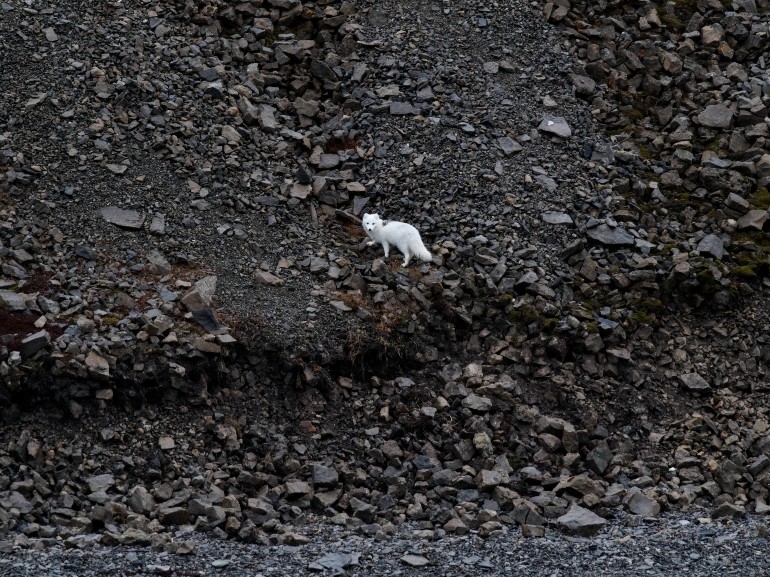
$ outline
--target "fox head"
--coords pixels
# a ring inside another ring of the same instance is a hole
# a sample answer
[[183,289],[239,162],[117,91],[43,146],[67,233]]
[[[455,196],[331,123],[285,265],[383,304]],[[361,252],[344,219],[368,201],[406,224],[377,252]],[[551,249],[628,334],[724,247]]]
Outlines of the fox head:
[[378,214],[372,214],[364,213],[362,220],[362,224],[365,230],[370,232],[376,229],[381,225],[382,221]]

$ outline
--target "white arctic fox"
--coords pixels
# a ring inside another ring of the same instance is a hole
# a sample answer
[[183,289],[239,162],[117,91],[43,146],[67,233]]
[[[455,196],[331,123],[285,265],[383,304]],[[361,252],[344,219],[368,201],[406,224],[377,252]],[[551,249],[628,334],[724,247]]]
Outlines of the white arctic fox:
[[385,257],[389,256],[390,245],[395,245],[404,256],[403,267],[407,267],[411,257],[414,256],[426,262],[432,261],[432,256],[425,246],[417,229],[413,226],[407,223],[395,221],[391,221],[385,224],[378,214],[372,214],[364,213],[362,220],[363,228],[371,239],[366,245],[372,246],[376,243],[382,243]]

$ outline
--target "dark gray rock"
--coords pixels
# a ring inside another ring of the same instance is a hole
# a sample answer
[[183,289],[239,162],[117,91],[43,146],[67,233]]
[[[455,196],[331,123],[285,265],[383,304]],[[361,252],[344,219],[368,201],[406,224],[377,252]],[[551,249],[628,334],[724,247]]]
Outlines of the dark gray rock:
[[612,227],[603,223],[596,227],[586,230],[586,236],[592,240],[606,246],[630,246],[634,245],[634,237],[624,227]]
[[710,390],[710,384],[702,377],[697,373],[687,373],[679,376],[680,382],[685,389],[696,392],[704,392]]
[[585,537],[593,536],[601,530],[608,521],[589,510],[577,505],[572,505],[572,507],[563,515],[556,519],[556,523],[564,530],[573,534]]
[[735,111],[722,103],[707,106],[698,116],[698,121],[701,125],[712,128],[725,129],[729,129],[732,125],[735,115]]
[[51,343],[50,334],[45,330],[41,330],[24,338],[20,343],[19,350],[23,358],[28,358],[34,355],[41,350],[47,348]]
[[721,260],[724,255],[724,243],[721,238],[713,234],[708,234],[699,243],[696,250],[701,253],[709,254],[718,260]]
[[545,115],[538,126],[538,130],[550,134],[563,138],[569,138],[572,134],[572,130],[564,117],[549,115]]
[[312,471],[312,481],[314,487],[329,488],[336,486],[339,481],[339,474],[334,468],[314,463]]
[[519,152],[523,150],[523,146],[517,141],[510,137],[504,136],[497,139],[498,144],[505,155],[509,156],[514,153]]
[[138,230],[142,228],[144,222],[145,216],[141,213],[135,210],[123,209],[116,206],[109,206],[104,208],[100,209],[100,213],[103,219],[110,223],[122,228],[130,230]]

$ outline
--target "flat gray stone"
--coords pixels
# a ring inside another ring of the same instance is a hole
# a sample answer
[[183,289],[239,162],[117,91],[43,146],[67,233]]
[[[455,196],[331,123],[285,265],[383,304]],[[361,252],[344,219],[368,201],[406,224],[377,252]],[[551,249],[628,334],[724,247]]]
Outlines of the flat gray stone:
[[588,230],[586,234],[589,238],[601,244],[608,246],[630,246],[634,244],[634,237],[625,228],[619,227],[611,227],[606,224],[602,224],[594,228]]
[[736,112],[722,103],[707,106],[698,116],[698,121],[701,125],[712,128],[727,129],[731,127]]
[[336,486],[339,481],[339,475],[336,469],[326,466],[314,463],[312,471],[312,481],[314,486],[317,487],[327,488]]
[[267,271],[257,270],[254,274],[254,278],[258,284],[276,286],[283,284],[283,279]]
[[8,290],[0,290],[0,308],[15,311],[22,311],[26,310],[26,299],[18,293]]
[[115,206],[110,206],[100,209],[100,214],[106,221],[119,227],[131,230],[140,230],[144,222],[145,216],[138,211],[125,209]]
[[555,192],[558,188],[558,184],[555,179],[547,175],[539,174],[534,177],[534,180],[542,186],[549,192]]
[[6,496],[0,497],[0,507],[7,509],[17,509],[22,514],[27,514],[33,511],[33,504],[25,498],[22,494],[17,491],[11,491]]
[[462,402],[462,406],[473,411],[481,412],[485,412],[490,410],[492,406],[492,401],[487,397],[474,394],[469,394]]
[[584,537],[588,537],[593,535],[600,531],[607,522],[605,519],[589,510],[574,504],[568,512],[556,519],[557,524],[568,532]]
[[600,444],[589,453],[586,458],[586,463],[589,469],[600,475],[607,469],[614,455],[611,449],[605,444]]
[[725,31],[721,24],[717,22],[712,25],[706,25],[701,28],[701,41],[704,46],[715,46],[723,40],[725,33]]
[[321,80],[332,82],[336,82],[338,78],[333,69],[324,62],[316,59],[311,59],[310,70],[312,75]]
[[210,306],[216,291],[217,281],[217,276],[211,275],[198,280],[195,284],[180,301],[191,311],[199,310]]
[[178,507],[169,507],[163,508],[158,511],[158,518],[163,525],[187,525],[190,521],[190,514],[186,508],[176,506]]
[[19,349],[21,356],[25,358],[29,357],[41,350],[50,345],[51,340],[50,335],[45,329],[28,336],[22,340]]
[[749,205],[748,201],[739,195],[732,192],[730,192],[725,202],[726,207],[732,210],[744,212],[749,210]]
[[275,118],[275,111],[276,109],[271,106],[262,103],[259,107],[258,125],[266,132],[272,132],[276,130],[278,126],[278,124]]
[[660,513],[661,509],[659,503],[638,490],[627,497],[625,504],[627,508],[631,513],[645,517],[657,517]]
[[149,230],[151,234],[160,235],[165,235],[165,215],[156,215],[152,217],[152,218]]
[[312,493],[312,487],[307,483],[303,481],[287,481],[285,485],[287,498],[292,499],[299,498]]
[[543,221],[549,224],[556,225],[572,225],[574,222],[572,218],[567,214],[562,212],[556,211],[548,211],[541,214],[541,217]]
[[679,380],[684,388],[690,391],[708,391],[710,388],[710,384],[702,377],[696,373],[687,373],[679,376]]
[[330,570],[336,572],[333,574],[343,574],[345,568],[358,565],[360,556],[360,553],[330,553],[318,559],[314,562],[309,564],[308,568],[316,570]]
[[571,129],[565,118],[551,115],[545,115],[538,127],[541,132],[552,134],[562,138],[568,138],[572,134]]
[[697,247],[697,251],[702,254],[710,254],[718,260],[721,260],[724,254],[724,243],[722,239],[716,235],[710,234],[704,237],[699,243]]
[[737,220],[737,225],[739,229],[753,228],[761,231],[763,228],[768,218],[768,210],[751,210]]
[[523,149],[522,145],[517,141],[510,137],[505,136],[503,137],[499,137],[497,141],[504,154],[508,156],[514,153],[519,152]]
[[755,166],[757,177],[761,179],[765,178],[770,177],[770,154],[763,154],[757,162],[756,160]]
[[389,111],[391,115],[414,115],[419,114],[419,110],[414,107],[411,103],[398,101],[396,102],[392,102],[389,107]]
[[575,92],[578,96],[589,97],[593,95],[596,90],[596,82],[590,77],[583,75],[573,74],[572,77],[573,86],[575,87]]
[[221,136],[230,142],[237,143],[241,142],[241,136],[237,129],[229,125],[224,125],[221,129]]
[[153,510],[155,506],[155,500],[152,494],[143,486],[136,486],[131,491],[128,501],[129,507],[136,513],[148,516]]
[[111,474],[101,474],[88,478],[86,481],[91,492],[96,492],[105,491],[114,485],[115,485],[115,477]]
[[322,153],[320,157],[318,168],[322,170],[326,170],[331,169],[337,167],[340,163],[340,157],[338,154],[330,153]]
[[430,561],[425,557],[420,555],[410,554],[402,556],[400,560],[407,565],[413,567],[423,567],[429,565]]

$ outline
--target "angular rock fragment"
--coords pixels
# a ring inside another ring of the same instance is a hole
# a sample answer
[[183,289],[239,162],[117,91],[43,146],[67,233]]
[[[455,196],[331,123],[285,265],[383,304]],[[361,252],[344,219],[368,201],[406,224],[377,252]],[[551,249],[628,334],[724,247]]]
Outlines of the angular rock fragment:
[[634,237],[624,227],[611,227],[604,223],[594,228],[589,229],[585,232],[587,237],[601,244],[608,246],[629,246],[634,245]]
[[701,125],[712,128],[729,129],[732,125],[735,115],[735,111],[723,104],[708,105],[698,116],[698,121]]
[[51,342],[50,334],[45,330],[41,330],[24,338],[19,345],[19,351],[22,357],[25,358],[31,357],[41,350],[49,346]]
[[109,206],[104,208],[100,209],[100,214],[104,220],[119,227],[131,230],[137,230],[141,229],[145,218],[143,214],[135,210],[123,209],[116,206]]
[[710,390],[710,384],[702,377],[697,373],[687,373],[679,376],[679,380],[682,386],[689,391],[698,392],[704,392]]
[[550,134],[563,138],[569,138],[572,134],[572,130],[564,117],[545,115],[538,127],[538,130]]
[[569,511],[556,519],[556,523],[562,528],[570,533],[585,537],[589,537],[599,532],[608,521],[589,510],[573,504]]
[[724,243],[721,238],[713,234],[708,234],[699,243],[697,247],[697,252],[709,254],[718,260],[721,260],[724,255]]

